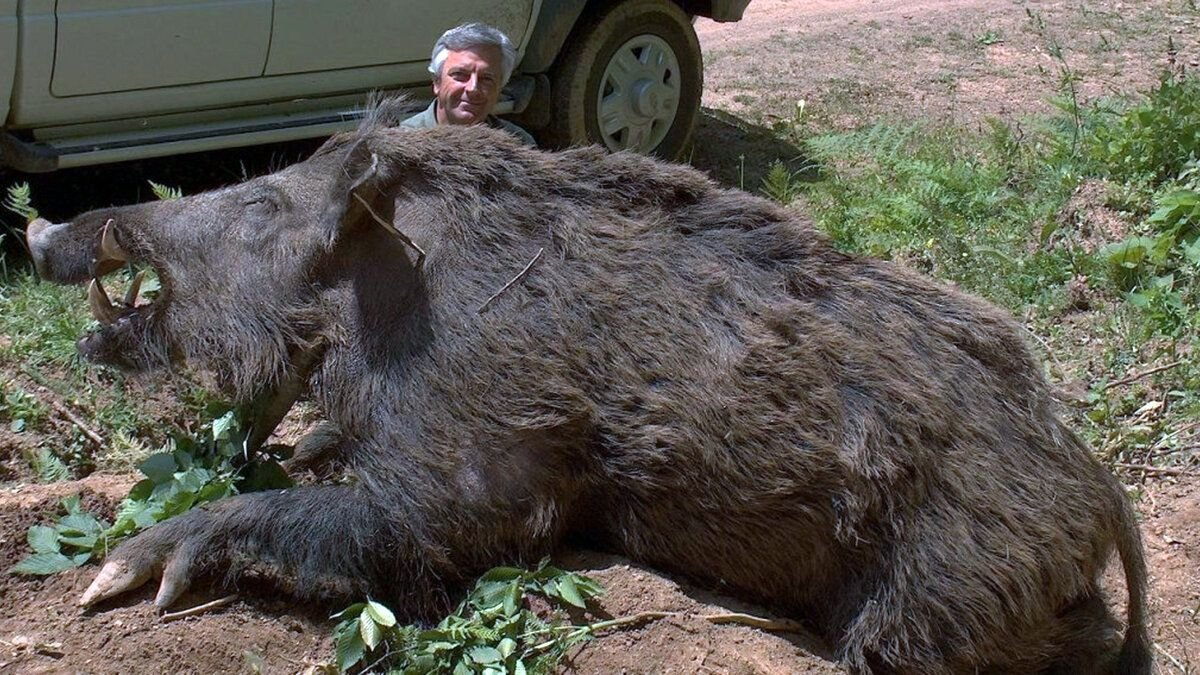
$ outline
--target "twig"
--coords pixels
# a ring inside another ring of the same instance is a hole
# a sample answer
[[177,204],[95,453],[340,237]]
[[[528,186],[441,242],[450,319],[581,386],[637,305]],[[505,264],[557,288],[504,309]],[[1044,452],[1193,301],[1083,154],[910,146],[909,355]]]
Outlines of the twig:
[[1195,471],[1181,468],[1165,467],[1158,467],[1150,465],[1135,464],[1116,462],[1115,466],[1126,469],[1131,470],[1164,475],[1179,476],[1200,477],[1200,471]]
[[544,248],[539,248],[538,252],[534,256],[521,272],[520,272],[499,290],[484,302],[477,310],[477,314],[481,314],[488,305],[528,273],[531,268],[540,258],[544,252]]
[[[570,640],[577,637],[634,624],[681,615],[677,612],[655,611],[646,611],[628,616],[599,622],[582,626],[573,625],[553,627],[551,629],[570,633],[566,639]],[[537,654],[548,650],[558,643],[559,637],[531,646],[530,652]]]
[[1183,365],[1186,361],[1181,360],[1164,365],[1155,367],[1139,373],[1117,380],[1108,383],[1100,390],[1103,392],[1111,388],[1131,383],[1157,373]]
[[366,201],[358,193],[353,193],[354,197],[362,204],[373,219],[388,231],[402,240],[402,242],[416,251],[418,255],[416,267],[421,267],[426,257],[426,252],[396,227],[379,216]]
[[1181,672],[1186,675],[1189,673],[1189,669],[1178,661],[1175,657],[1165,650],[1157,641],[1153,643],[1154,648],[1162,654]]
[[240,597],[236,594],[232,594],[218,599],[176,612],[162,614],[159,621],[167,622],[203,613],[229,604],[235,601]]
[[1065,367],[1056,356],[1048,343],[1039,335],[1023,324],[1022,328],[1042,346],[1046,354],[1053,362],[1058,369],[1061,376],[1064,380],[1068,377],[1067,371]]
[[803,625],[798,622],[787,619],[774,620],[741,613],[729,613],[725,614],[706,615],[702,617],[713,624],[738,624],[770,631],[789,632],[807,632]]
[[52,398],[49,403],[53,409],[63,416],[100,447],[104,445],[104,439],[96,432],[89,428],[85,422],[62,404]]
[[1164,447],[1166,442],[1184,433],[1200,426],[1200,421],[1184,424],[1172,430],[1168,433],[1163,435],[1153,446],[1154,449]]
[[[725,614],[699,615],[697,616],[713,624],[737,624],[770,631],[801,633],[808,631],[798,622],[786,619],[774,620],[741,613],[723,613]],[[621,627],[666,618],[688,616],[684,613],[664,611],[646,611],[628,616],[599,622],[583,626],[562,626],[561,630],[570,631],[570,637],[596,633]],[[530,648],[535,653],[551,648],[556,640],[549,640]]]
[[90,439],[99,445],[103,445],[104,441],[102,437],[90,428],[86,423],[57,400],[53,396],[63,396],[53,384],[39,373],[26,366],[21,366],[21,372],[37,384],[45,388],[52,396],[48,397],[51,407],[78,428]]

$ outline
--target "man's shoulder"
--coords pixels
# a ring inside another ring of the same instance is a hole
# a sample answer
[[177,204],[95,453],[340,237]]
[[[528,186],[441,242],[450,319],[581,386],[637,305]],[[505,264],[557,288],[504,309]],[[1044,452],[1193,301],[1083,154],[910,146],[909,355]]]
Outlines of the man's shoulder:
[[521,127],[509,121],[496,117],[491,117],[496,127],[502,129],[516,137],[525,144],[534,147],[537,145],[535,140],[531,134]]
[[431,103],[426,109],[411,116],[401,122],[400,126],[406,128],[432,128],[437,126],[437,122],[435,108],[436,103]]

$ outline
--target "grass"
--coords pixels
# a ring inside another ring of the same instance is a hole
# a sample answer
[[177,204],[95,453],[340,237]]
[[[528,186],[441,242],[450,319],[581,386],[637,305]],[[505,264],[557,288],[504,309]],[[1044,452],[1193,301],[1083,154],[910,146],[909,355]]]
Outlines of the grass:
[[58,286],[40,282],[26,265],[9,266],[0,281],[0,423],[16,434],[24,434],[34,448],[26,458],[32,473],[43,480],[80,477],[94,470],[128,471],[174,432],[193,429],[202,412],[213,404],[213,398],[196,384],[185,380],[170,385],[157,380],[132,381],[113,371],[97,369],[81,362],[74,343],[93,326],[82,288]]

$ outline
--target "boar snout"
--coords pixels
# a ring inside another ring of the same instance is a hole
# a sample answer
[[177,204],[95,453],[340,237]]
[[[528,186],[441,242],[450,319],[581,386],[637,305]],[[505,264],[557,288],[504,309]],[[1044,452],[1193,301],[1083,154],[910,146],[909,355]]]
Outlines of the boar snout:
[[26,232],[26,241],[37,272],[40,277],[46,279],[50,279],[50,268],[47,254],[48,246],[48,240],[52,238],[52,234],[56,228],[63,228],[64,224],[53,224],[43,218],[38,218],[29,223]]

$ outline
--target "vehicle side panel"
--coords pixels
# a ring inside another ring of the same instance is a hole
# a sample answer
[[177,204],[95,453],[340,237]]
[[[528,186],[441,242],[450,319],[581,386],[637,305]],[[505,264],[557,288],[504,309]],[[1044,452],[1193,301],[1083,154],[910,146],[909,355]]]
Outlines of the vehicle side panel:
[[7,120],[12,92],[15,85],[15,79],[17,67],[18,31],[17,0],[0,0],[0,126]]
[[271,33],[272,0],[58,0],[56,8],[57,28],[54,72],[50,91],[56,98],[255,77],[262,75]]
[[[426,69],[433,41],[447,28],[469,21],[485,21],[505,31],[516,44],[520,44],[530,22],[532,0],[496,3],[481,12],[479,0],[442,0],[433,3],[422,0],[276,0],[271,49],[265,73],[269,76],[305,72],[317,72],[384,64],[401,64],[402,82],[428,80]],[[325,89],[332,92],[341,89],[339,76],[331,74]]]
[[549,69],[561,51],[565,42],[588,3],[587,0],[547,0],[541,7],[527,48],[520,64],[520,71],[527,73],[543,73]]

